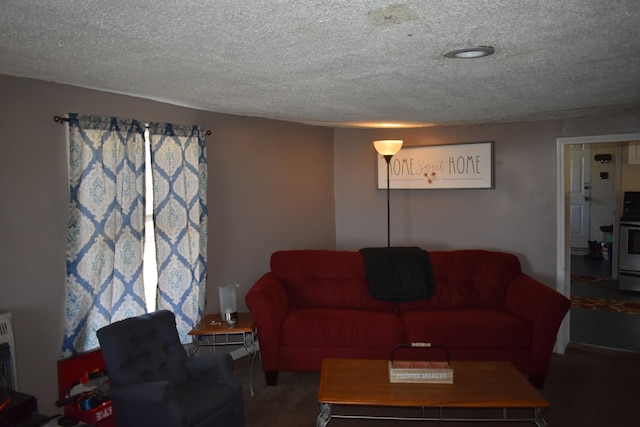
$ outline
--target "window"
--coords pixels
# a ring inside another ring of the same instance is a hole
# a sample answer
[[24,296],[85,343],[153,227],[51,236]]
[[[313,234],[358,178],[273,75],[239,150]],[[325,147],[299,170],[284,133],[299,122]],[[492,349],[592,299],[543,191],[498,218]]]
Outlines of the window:
[[188,333],[203,315],[206,292],[207,258],[207,165],[205,132],[198,127],[163,123],[149,123],[148,128],[135,119],[125,120],[114,117],[81,116],[72,112],[69,116],[69,166],[70,212],[67,234],[66,320],[62,356],[66,357],[98,347],[95,331],[107,324],[152,310],[167,309],[174,313],[181,342],[191,342]]
[[158,278],[157,267],[154,230],[153,210],[153,188],[149,132],[146,128],[144,134],[145,158],[145,232],[143,262],[143,277],[146,307],[148,312],[156,311],[156,299]]

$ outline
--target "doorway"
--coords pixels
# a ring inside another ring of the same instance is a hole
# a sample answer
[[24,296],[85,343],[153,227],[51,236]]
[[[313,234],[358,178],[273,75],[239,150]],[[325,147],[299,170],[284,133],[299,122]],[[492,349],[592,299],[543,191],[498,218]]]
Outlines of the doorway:
[[[596,136],[563,138],[557,139],[557,180],[558,184],[557,195],[557,263],[556,288],[567,297],[571,297],[572,234],[572,214],[571,187],[577,190],[577,186],[571,186],[572,175],[572,161],[571,146],[587,146],[591,148],[601,147],[601,144],[607,144],[608,149],[615,148],[614,158],[620,159],[623,147],[629,142],[640,140],[640,134],[623,134]],[[562,352],[571,339],[571,310],[558,335],[558,351]],[[617,169],[612,175],[608,170],[606,176],[609,183],[613,183],[613,196],[620,193],[620,173]],[[590,222],[588,235],[595,236],[602,233],[600,226],[609,224],[594,224],[595,220]],[[613,215],[612,240],[618,241],[615,230],[618,229],[618,215]],[[610,269],[612,277],[616,276],[617,268],[616,255],[614,250]],[[593,197],[593,182],[589,182],[589,195],[582,194],[582,197]],[[620,204],[619,200],[614,199],[613,206],[615,212],[619,212]],[[581,188],[584,192],[584,180]],[[575,218],[580,217],[574,213]],[[590,208],[595,207],[590,203]]]
[[591,200],[591,146],[588,144],[576,144],[568,146],[570,153],[568,166],[569,188],[569,200],[570,242],[572,255],[586,253],[590,250],[590,224],[591,218],[590,214]]
[[[618,254],[613,252],[615,214],[616,210],[616,199],[620,194],[622,159],[620,143],[595,143],[591,144],[569,144],[568,174],[570,242],[572,261],[579,260],[581,264],[579,269],[597,272],[599,277],[607,277],[615,279],[617,270],[613,268],[614,260]],[[571,267],[575,267],[574,261]]]

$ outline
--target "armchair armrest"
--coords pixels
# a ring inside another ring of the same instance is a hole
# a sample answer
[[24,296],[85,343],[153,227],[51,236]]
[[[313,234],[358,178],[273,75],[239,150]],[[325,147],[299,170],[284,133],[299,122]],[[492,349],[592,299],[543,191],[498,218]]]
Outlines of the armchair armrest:
[[273,273],[269,272],[261,277],[252,287],[245,296],[245,301],[256,322],[258,329],[262,364],[265,371],[277,371],[277,355],[280,344],[280,337],[281,325],[288,309],[288,298],[283,284]]
[[179,406],[176,402],[176,396],[173,384],[169,381],[157,381],[153,382],[148,382],[124,385],[114,385],[109,389],[108,396],[112,399],[114,411],[125,412],[128,418],[133,419],[143,419],[147,421],[157,420],[166,426],[181,425],[181,420],[184,420],[185,415]]
[[571,305],[570,301],[562,294],[525,274],[521,274],[508,286],[506,298],[506,310],[511,314],[526,321],[531,325],[532,333],[532,364],[534,370],[533,374],[543,374],[547,372],[552,352],[560,325]]
[[218,376],[223,376],[228,372],[232,372],[233,360],[230,354],[215,354],[204,357],[189,357],[185,362],[185,368],[191,377],[199,377],[203,375],[208,375],[212,373]]
[[242,387],[241,382],[232,374],[233,360],[230,354],[219,354],[217,355],[210,355],[199,357],[192,356],[187,359],[184,365],[190,377],[197,380],[210,381],[217,383],[229,384],[233,389],[241,393]]
[[130,401],[134,401],[143,404],[150,403],[155,404],[162,403],[166,404],[176,397],[173,385],[170,381],[155,381],[153,382],[148,382],[124,385],[114,385],[110,388],[108,393],[110,398],[115,399],[122,398]]

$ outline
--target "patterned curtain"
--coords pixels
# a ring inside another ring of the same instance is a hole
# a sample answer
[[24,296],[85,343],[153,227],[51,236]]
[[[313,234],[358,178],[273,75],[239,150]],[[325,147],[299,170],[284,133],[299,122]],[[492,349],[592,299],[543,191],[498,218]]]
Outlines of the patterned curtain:
[[144,222],[144,129],[137,121],[70,114],[69,131],[70,216],[67,233],[66,322],[62,353],[64,358],[99,346],[95,333],[97,329],[112,322],[145,313],[145,306],[142,273]]
[[170,309],[175,315],[178,330],[182,343],[191,343],[188,333],[203,315],[205,303],[207,264],[207,205],[206,201],[207,163],[204,132],[199,127],[151,123],[148,128],[151,143],[152,175],[154,186],[154,217],[158,279],[157,309]]

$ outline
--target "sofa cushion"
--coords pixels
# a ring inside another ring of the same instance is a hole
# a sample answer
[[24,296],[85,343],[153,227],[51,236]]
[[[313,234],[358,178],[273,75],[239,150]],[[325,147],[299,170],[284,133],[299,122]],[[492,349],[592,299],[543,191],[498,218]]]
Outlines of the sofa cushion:
[[490,309],[465,309],[459,310],[403,311],[399,313],[405,328],[408,342],[422,342],[444,346],[448,348],[526,348],[530,346],[532,341],[531,325],[524,321],[500,310]]
[[354,308],[393,311],[397,310],[395,304],[388,302],[374,300],[369,293],[366,276],[363,257],[359,252],[315,250],[276,251],[271,258],[271,271],[282,283],[286,291],[289,307],[346,308]]
[[391,312],[354,309],[329,309],[309,308],[307,309],[294,309],[290,310],[283,322],[281,332],[281,342],[282,346],[302,347],[313,346],[368,348],[391,348],[398,343],[405,342],[405,337],[402,323],[397,314]]
[[521,267],[518,259],[515,255],[507,253],[482,250],[459,250],[457,251],[434,251],[430,252],[436,286],[436,292],[434,296],[424,301],[402,303],[398,305],[399,310],[423,310],[469,308],[492,308],[501,309],[505,307],[506,291],[509,283],[521,273]]

